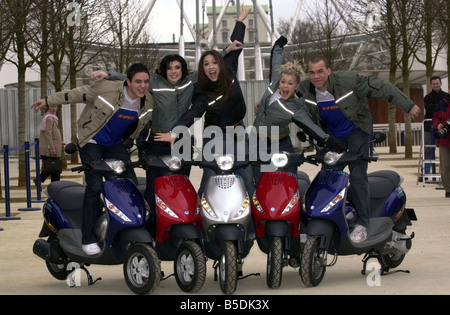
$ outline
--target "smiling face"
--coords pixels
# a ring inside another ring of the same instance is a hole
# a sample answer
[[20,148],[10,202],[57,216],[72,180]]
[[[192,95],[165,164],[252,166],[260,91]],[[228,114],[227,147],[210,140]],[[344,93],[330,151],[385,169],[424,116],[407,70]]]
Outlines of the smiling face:
[[286,74],[282,74],[280,78],[279,84],[279,88],[282,99],[286,100],[291,98],[294,97],[295,91],[299,88],[300,84],[296,79],[294,75]]
[[431,81],[431,86],[433,91],[438,92],[440,91],[442,84],[441,80],[439,79],[434,79],[432,80]]
[[310,80],[311,83],[318,89],[322,91],[326,90],[328,86],[328,80],[329,76],[331,73],[331,69],[326,67],[325,61],[321,60],[320,61],[315,63],[309,62],[308,67],[308,73]]
[[166,73],[167,79],[171,84],[175,85],[181,80],[182,74],[182,66],[180,62],[175,60],[175,61],[170,62],[170,64],[168,65]]
[[128,96],[132,99],[140,98],[144,97],[149,87],[149,83],[150,79],[148,73],[143,72],[139,72],[135,74],[131,80],[127,78],[126,80],[127,84],[127,90]]
[[220,67],[218,62],[213,55],[206,55],[203,60],[203,65],[202,63],[204,73],[211,81],[215,82],[218,80],[220,72]]

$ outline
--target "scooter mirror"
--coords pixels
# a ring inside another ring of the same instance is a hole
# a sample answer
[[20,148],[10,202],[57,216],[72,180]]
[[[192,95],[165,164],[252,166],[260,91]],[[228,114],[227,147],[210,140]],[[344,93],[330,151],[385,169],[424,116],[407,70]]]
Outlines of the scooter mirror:
[[73,153],[77,152],[77,148],[75,144],[71,143],[67,144],[64,148],[64,152],[68,154],[75,154]]
[[307,140],[306,134],[302,131],[298,131],[296,135],[298,139],[302,142],[306,142]]

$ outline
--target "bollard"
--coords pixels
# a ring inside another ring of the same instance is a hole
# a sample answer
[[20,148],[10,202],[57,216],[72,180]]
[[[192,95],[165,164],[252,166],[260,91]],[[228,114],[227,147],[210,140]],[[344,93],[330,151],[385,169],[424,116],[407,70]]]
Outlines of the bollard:
[[40,170],[40,160],[39,143],[39,139],[35,137],[35,141],[32,145],[36,146],[35,147],[35,156],[36,182],[36,188],[37,200],[31,201],[34,202],[45,202],[45,200],[42,200],[41,197],[41,189]]
[[10,210],[10,193],[9,172],[9,150],[7,145],[4,145],[4,149],[0,151],[1,152],[3,152],[4,156],[4,167],[5,189],[5,217],[0,217],[0,220],[18,220],[21,218],[19,217],[11,217]]
[[29,150],[30,146],[29,142],[25,142],[25,158],[26,178],[26,184],[27,204],[27,208],[20,208],[17,210],[22,211],[33,211],[40,210],[40,208],[38,207],[31,207],[31,194],[30,173],[30,159]]

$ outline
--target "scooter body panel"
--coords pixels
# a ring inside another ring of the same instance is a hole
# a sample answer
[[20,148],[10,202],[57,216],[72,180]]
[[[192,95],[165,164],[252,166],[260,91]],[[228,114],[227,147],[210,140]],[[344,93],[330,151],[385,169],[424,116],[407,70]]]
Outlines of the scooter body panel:
[[[199,209],[199,202],[195,189],[187,176],[183,175],[168,175],[159,177],[154,182],[156,199],[157,220],[156,241],[162,243],[171,238],[171,227],[180,224],[191,224],[197,231],[198,236],[201,228],[201,217]],[[191,233],[185,237],[191,235]]]
[[152,220],[150,215],[147,216],[147,208],[141,194],[133,182],[127,179],[117,179],[103,182],[102,185],[104,198],[113,204],[111,205],[106,202],[106,208],[109,212],[109,225],[105,240],[108,245],[112,245],[117,234],[121,231],[128,228],[145,226]]
[[[284,171],[279,172],[268,172],[262,173],[256,188],[256,195],[252,203],[252,217],[254,221],[256,232],[256,237],[262,237],[266,234],[265,227],[267,221],[284,221],[289,222],[289,227],[288,234],[283,236],[291,235],[295,237],[300,235],[299,224],[300,226],[300,208],[301,202],[299,196],[297,179],[295,174]],[[274,231],[270,234],[280,234]]]
[[64,213],[56,203],[52,199],[48,199],[43,206],[43,214],[45,222],[50,226],[52,230],[56,232],[62,229],[70,229],[71,226]]
[[346,203],[347,188],[348,182],[348,174],[342,171],[328,170],[321,170],[316,176],[312,182],[306,193],[305,204],[305,215],[304,217],[306,225],[310,219],[327,219],[333,221],[336,225],[340,234],[345,235],[348,233],[348,225],[344,213],[344,207]]
[[203,237],[202,241],[208,257],[215,260],[219,259],[221,244],[225,241],[237,241],[239,254],[242,258],[247,256],[254,242],[248,238],[250,221],[251,221],[250,202],[242,178],[236,175],[217,175],[211,177],[206,183],[202,199],[202,223]]
[[396,187],[392,192],[386,201],[380,216],[385,217],[390,217],[395,222],[400,218],[404,211],[406,203],[406,195],[404,191],[401,187]]

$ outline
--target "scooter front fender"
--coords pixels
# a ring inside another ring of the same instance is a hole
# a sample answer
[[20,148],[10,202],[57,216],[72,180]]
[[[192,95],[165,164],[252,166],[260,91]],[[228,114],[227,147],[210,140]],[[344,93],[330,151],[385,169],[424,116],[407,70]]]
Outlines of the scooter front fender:
[[123,249],[123,248],[128,246],[128,244],[133,243],[145,243],[149,244],[153,242],[153,239],[149,232],[149,231],[142,227],[137,227],[139,228],[131,228],[123,230],[119,233],[119,238],[120,248]]
[[265,230],[266,235],[274,237],[285,237],[290,235],[291,233],[289,224],[285,221],[277,220],[273,220],[271,221],[266,221]]
[[227,241],[244,240],[245,236],[245,232],[244,229],[240,229],[237,225],[231,224],[224,224],[222,225],[217,225],[215,229],[215,235],[216,239],[221,239],[219,240]]
[[306,232],[308,236],[321,236],[321,240],[320,247],[324,249],[328,250],[335,230],[335,225],[332,221],[328,220],[320,219],[314,219],[309,222],[307,227]]

